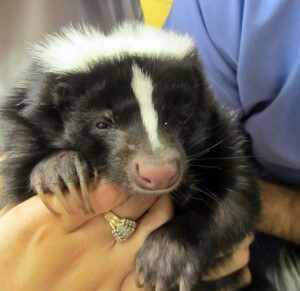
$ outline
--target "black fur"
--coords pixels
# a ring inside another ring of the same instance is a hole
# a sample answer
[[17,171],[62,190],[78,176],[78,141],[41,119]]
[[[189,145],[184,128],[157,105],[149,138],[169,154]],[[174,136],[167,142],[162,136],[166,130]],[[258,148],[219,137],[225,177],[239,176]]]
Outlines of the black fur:
[[[92,178],[94,169],[122,188],[141,196],[133,187],[128,177],[128,164],[137,152],[149,147],[146,134],[142,124],[138,104],[131,87],[132,67],[134,63],[150,76],[154,85],[153,98],[159,121],[159,134],[167,145],[180,153],[181,162],[185,170],[181,184],[172,194],[175,207],[175,217],[170,221],[149,235],[136,258],[137,271],[144,273],[146,283],[155,280],[162,290],[168,290],[177,286],[180,277],[187,286],[197,288],[194,290],[214,290],[214,286],[198,282],[198,288],[194,286],[201,276],[219,253],[227,252],[253,230],[259,213],[260,199],[255,185],[254,174],[244,153],[245,147],[243,132],[238,128],[237,122],[215,103],[204,78],[195,52],[178,61],[168,58],[152,58],[133,56],[128,56],[118,60],[111,60],[100,63],[90,63],[90,72],[57,74],[46,72],[36,63],[23,86],[11,94],[1,108],[2,134],[7,157],[2,164],[1,174],[5,176],[5,195],[2,199],[2,205],[11,202],[20,202],[36,194],[31,186],[39,182],[49,191],[53,183],[62,183],[67,180],[78,182],[74,163],[78,157],[84,165],[84,175],[88,178]],[[232,284],[234,280],[225,279],[214,284],[224,286]],[[99,128],[99,123],[104,123],[108,128]]]

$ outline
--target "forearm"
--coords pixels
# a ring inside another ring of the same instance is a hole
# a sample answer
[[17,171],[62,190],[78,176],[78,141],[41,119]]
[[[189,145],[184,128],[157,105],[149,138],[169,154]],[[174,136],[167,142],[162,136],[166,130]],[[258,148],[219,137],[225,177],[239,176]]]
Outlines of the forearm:
[[258,184],[261,193],[262,201],[262,214],[260,222],[258,226],[258,230],[269,234],[275,236],[288,240],[297,244],[300,244],[300,188],[288,188],[269,182],[259,179]]

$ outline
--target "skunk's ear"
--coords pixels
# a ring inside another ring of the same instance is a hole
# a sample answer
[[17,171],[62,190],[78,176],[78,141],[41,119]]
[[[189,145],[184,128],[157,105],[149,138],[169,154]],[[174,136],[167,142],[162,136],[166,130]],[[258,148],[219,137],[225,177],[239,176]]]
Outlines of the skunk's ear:
[[53,90],[52,91],[52,98],[54,106],[58,108],[63,108],[65,105],[69,103],[71,99],[74,94],[74,88],[67,82],[63,80],[59,80],[54,86]]

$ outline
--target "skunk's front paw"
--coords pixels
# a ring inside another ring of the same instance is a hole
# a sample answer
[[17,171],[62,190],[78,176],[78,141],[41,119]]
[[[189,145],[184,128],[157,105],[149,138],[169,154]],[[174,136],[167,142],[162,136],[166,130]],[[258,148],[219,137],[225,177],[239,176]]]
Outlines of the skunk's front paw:
[[138,287],[152,288],[154,287],[156,291],[166,291],[178,286],[180,291],[190,291],[200,276],[200,259],[199,252],[196,246],[192,244],[182,236],[174,236],[168,226],[166,225],[155,231],[149,235],[138,253],[136,257],[136,283]]
[[[90,203],[89,192],[87,185],[87,179],[89,175],[88,166],[86,162],[82,160],[76,152],[72,151],[61,151],[43,160],[38,164],[36,165],[31,174],[30,181],[31,186],[39,195],[48,209],[53,213],[57,214],[45,199],[44,192],[49,191],[55,194],[66,210],[71,213],[64,196],[62,192],[64,189],[68,189],[72,198],[78,207],[82,209],[86,213],[93,213],[94,211]],[[81,187],[79,193],[76,188],[77,184]]]

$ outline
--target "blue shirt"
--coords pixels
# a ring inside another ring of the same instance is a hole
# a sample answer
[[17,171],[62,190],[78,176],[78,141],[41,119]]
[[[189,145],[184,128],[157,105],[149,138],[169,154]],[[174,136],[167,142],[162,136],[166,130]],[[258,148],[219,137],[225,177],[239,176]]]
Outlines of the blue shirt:
[[206,74],[217,99],[222,103],[246,117],[245,127],[252,139],[254,153],[259,161],[267,171],[278,179],[288,183],[300,185],[300,0],[194,0],[175,0],[170,14],[165,24],[165,28],[173,29],[182,33],[187,33],[193,37],[197,45]]

